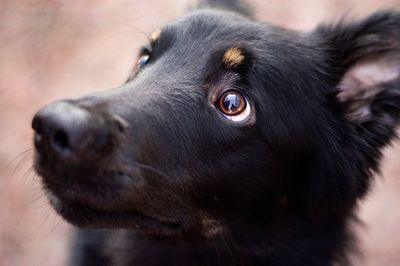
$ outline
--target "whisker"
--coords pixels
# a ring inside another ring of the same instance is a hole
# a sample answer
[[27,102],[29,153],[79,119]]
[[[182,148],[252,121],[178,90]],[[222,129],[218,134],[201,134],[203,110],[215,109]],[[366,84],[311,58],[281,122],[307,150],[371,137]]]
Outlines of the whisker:
[[232,261],[232,264],[235,265],[236,265],[236,261],[235,261],[233,253],[228,243],[224,237],[223,234],[219,234],[221,241],[224,245],[225,246]]
[[11,162],[7,164],[7,168],[11,167],[12,164],[22,156],[25,155],[25,154],[30,152],[33,151],[33,148],[30,148],[22,152],[14,158]]
[[25,153],[21,159],[17,164],[13,171],[12,176],[14,176],[19,167],[25,163],[29,157],[30,155],[31,157],[31,153],[27,152],[28,153]]
[[32,183],[34,185],[36,185],[40,177],[39,176],[36,172],[33,172]]
[[137,162],[133,163],[140,168],[143,169],[147,170],[156,174],[164,178],[168,178],[168,175],[167,175],[161,171],[151,166],[147,165]]
[[24,179],[23,184],[24,185],[26,185],[26,183],[30,175],[34,173],[33,170],[34,170],[34,166],[32,166],[34,165],[30,166],[22,177]]
[[143,34],[146,38],[150,39],[151,38],[151,34],[145,31],[144,31],[137,27],[135,27],[129,24],[122,22],[118,22],[116,21],[112,23],[116,24],[121,25],[129,28],[131,31],[132,32]]
[[[52,208],[50,207],[49,207],[49,203],[46,201],[44,201],[44,202],[36,207],[37,210],[40,210],[44,208],[45,207],[47,207]],[[39,197],[37,200],[37,202],[40,202],[40,199],[42,199],[42,197]]]
[[59,216],[57,216],[57,219],[55,224],[52,228],[49,233],[49,235],[51,235],[57,227],[61,224],[62,220],[63,219]]
[[40,228],[41,226],[42,228],[47,221],[49,217],[52,212],[52,209],[49,205],[46,212],[42,221],[40,224]]
[[33,139],[34,133],[29,133],[27,134],[22,137],[21,138],[19,141],[20,144],[21,142],[29,140],[30,141]]
[[[36,194],[31,196],[30,204],[34,204],[33,205],[40,202],[41,199],[44,199],[44,195],[42,194],[40,190],[36,191],[38,193],[34,193]],[[40,204],[40,207],[43,207],[44,205],[45,204]],[[47,202],[46,203],[47,205]]]

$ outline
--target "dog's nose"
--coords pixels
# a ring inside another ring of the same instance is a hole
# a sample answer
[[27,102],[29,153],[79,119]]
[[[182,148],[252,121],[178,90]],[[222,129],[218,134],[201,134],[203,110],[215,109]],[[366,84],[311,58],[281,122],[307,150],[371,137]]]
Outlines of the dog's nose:
[[92,153],[105,145],[107,136],[105,129],[101,127],[100,123],[96,117],[87,110],[66,101],[61,101],[49,105],[38,112],[35,116],[32,122],[32,127],[35,131],[35,147],[40,153],[50,157],[55,156],[65,158],[77,157],[79,155]]

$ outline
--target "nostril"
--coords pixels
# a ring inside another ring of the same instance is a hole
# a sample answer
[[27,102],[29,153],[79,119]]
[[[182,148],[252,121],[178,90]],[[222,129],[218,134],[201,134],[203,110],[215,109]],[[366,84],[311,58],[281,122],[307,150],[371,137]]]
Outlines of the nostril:
[[[35,147],[39,153],[48,157],[63,160],[73,160],[85,158],[84,156],[91,156],[99,154],[100,150],[109,145],[110,137],[111,125],[106,124],[109,120],[103,113],[95,112],[68,102],[62,101],[51,104],[39,111],[35,116],[32,122],[32,127],[35,132]],[[124,126],[123,122],[118,121],[119,130],[123,130]]]
[[54,134],[53,139],[55,145],[63,150],[71,149],[70,143],[69,142],[68,135],[62,130],[56,130]]

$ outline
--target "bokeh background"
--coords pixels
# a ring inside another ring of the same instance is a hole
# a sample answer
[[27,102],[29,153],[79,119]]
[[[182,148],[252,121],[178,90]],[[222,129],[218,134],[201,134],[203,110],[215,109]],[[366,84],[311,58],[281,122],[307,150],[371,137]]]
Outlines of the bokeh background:
[[[0,0],[0,266],[65,266],[72,228],[58,217],[48,205],[40,188],[40,182],[32,170],[32,132],[30,128],[30,121],[35,111],[45,104],[57,99],[80,96],[93,91],[115,87],[123,83],[134,64],[139,47],[146,42],[147,35],[168,21],[182,15],[187,8],[195,5],[195,0],[105,0],[101,1],[91,0]],[[364,256],[354,260],[354,265],[393,266],[400,265],[400,142],[397,142],[385,151],[382,174],[377,179],[370,194],[360,206],[359,215],[364,224],[356,228]],[[257,18],[296,30],[309,30],[320,22],[337,21],[344,13],[350,19],[364,16],[380,9],[400,9],[400,0],[247,0],[253,7]]]

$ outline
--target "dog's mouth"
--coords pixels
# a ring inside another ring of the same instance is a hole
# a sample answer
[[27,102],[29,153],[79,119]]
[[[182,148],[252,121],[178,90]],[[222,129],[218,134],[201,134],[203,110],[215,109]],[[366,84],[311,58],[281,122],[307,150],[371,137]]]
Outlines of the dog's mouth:
[[72,224],[80,227],[93,228],[114,228],[135,229],[143,231],[147,233],[159,235],[175,235],[179,234],[184,230],[180,222],[171,215],[163,215],[151,210],[151,206],[147,206],[145,199],[137,199],[138,195],[143,194],[143,186],[144,182],[139,169],[131,168],[128,172],[125,167],[118,170],[112,170],[98,171],[96,175],[85,175],[85,173],[75,171],[65,174],[65,168],[60,171],[49,169],[43,164],[36,161],[35,166],[36,171],[42,178],[43,185],[46,191],[51,204],[56,211],[65,219]]
[[69,222],[77,226],[87,228],[128,228],[140,230],[150,234],[163,235],[176,235],[181,233],[183,229],[181,225],[178,221],[168,218],[164,218],[149,216],[141,212],[134,210],[118,210],[117,208],[114,210],[107,210],[99,209],[90,205],[77,201],[62,200],[53,193],[48,191],[48,196],[51,204],[56,211]]

